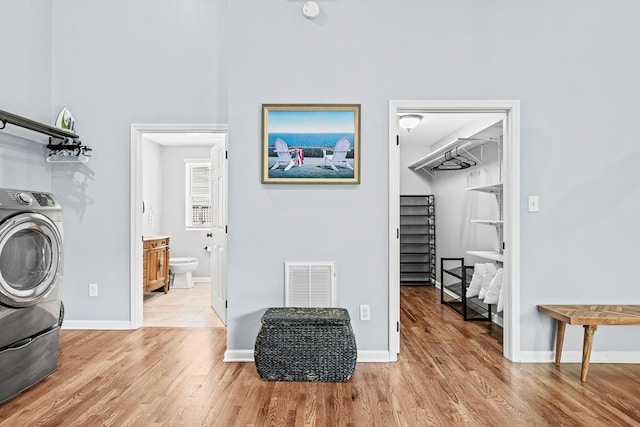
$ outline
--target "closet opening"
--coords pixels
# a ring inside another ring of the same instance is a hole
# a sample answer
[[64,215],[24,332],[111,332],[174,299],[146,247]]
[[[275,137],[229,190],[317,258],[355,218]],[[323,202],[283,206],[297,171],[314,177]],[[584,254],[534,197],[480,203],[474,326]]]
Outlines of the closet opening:
[[[515,101],[390,101],[390,207],[389,214],[390,330],[395,326],[396,333],[390,333],[390,360],[400,352],[399,339],[402,328],[400,321],[400,289],[404,286],[404,295],[430,291],[427,308],[450,310],[464,320],[485,325],[488,332],[503,344],[503,353],[509,360],[519,360],[519,325],[511,319],[518,319],[519,273],[519,210],[517,201],[519,170],[519,103]],[[403,116],[418,117],[409,129],[399,122]]]

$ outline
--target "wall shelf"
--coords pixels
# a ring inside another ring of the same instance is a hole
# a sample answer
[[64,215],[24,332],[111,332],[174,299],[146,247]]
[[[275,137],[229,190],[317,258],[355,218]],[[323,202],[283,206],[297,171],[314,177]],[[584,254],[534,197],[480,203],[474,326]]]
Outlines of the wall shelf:
[[490,193],[495,194],[499,194],[502,192],[503,188],[503,184],[501,181],[500,183],[496,183],[492,184],[477,186],[466,188],[467,191],[476,191]]
[[[503,237],[503,226],[502,213],[503,209],[502,204],[502,200],[503,182],[470,187],[465,190],[470,191],[475,191],[495,195],[498,203],[498,210],[500,215],[500,219],[494,220],[489,220],[479,219],[471,220],[472,223],[481,224],[492,225],[496,227],[498,240],[498,244],[502,247]],[[466,251],[467,254],[502,263],[504,262],[504,253],[493,251]]]
[[500,262],[504,262],[504,254],[502,253],[497,252],[493,251],[466,251],[467,254],[483,258],[494,261]]
[[45,135],[49,137],[49,143],[45,146],[49,150],[47,162],[84,162],[88,161],[89,153],[93,149],[82,144],[79,136],[74,131],[47,125],[6,111],[0,110],[0,121],[1,125],[0,130],[5,128],[7,124],[9,124],[23,128]]
[[474,220],[469,220],[473,223],[490,225],[497,226],[501,226],[503,225],[503,221],[501,220],[481,220],[478,219]]

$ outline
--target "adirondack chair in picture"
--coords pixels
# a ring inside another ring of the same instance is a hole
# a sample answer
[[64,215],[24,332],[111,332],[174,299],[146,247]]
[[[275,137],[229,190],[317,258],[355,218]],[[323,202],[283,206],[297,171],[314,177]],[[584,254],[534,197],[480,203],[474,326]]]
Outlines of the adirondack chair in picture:
[[[324,166],[329,166],[335,171],[339,170],[335,166],[347,167],[346,168],[353,170],[353,168],[346,158],[347,155],[350,150],[350,143],[347,137],[341,137],[337,142],[333,150],[329,149],[323,149]],[[331,151],[333,154],[327,154],[327,151]]]
[[279,138],[275,140],[275,150],[274,150],[277,155],[277,159],[275,164],[271,168],[271,170],[275,170],[281,165],[285,165],[284,171],[287,171],[293,167],[296,161],[295,149],[289,149],[287,144]]

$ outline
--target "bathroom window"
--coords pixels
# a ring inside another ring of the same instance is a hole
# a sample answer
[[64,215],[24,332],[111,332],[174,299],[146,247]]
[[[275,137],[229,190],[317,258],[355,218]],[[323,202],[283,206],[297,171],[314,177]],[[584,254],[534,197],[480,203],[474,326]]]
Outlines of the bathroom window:
[[186,180],[186,189],[185,193],[186,197],[185,203],[186,211],[186,228],[211,228],[212,216],[210,169],[210,161],[202,159],[201,160],[185,160]]

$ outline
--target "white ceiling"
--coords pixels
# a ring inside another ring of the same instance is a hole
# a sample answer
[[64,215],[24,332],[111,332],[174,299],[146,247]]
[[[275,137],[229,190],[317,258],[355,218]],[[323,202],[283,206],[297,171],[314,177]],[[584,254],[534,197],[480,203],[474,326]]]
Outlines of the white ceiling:
[[[405,114],[419,114],[423,116],[422,121],[413,129],[409,131],[399,128],[400,143],[403,145],[412,145],[431,146],[437,142],[447,143],[447,137],[451,135],[451,140],[455,140],[460,130],[469,126],[480,119],[487,118],[490,120],[495,114],[495,121],[499,121],[502,115],[490,113],[437,113],[407,112],[409,111],[400,113],[398,116]],[[466,135],[469,137],[473,135]]]
[[210,146],[219,141],[223,140],[224,135],[220,133],[195,132],[183,133],[158,133],[155,132],[151,133],[145,133],[141,136],[147,140],[165,146],[173,146],[177,145],[190,146]]

